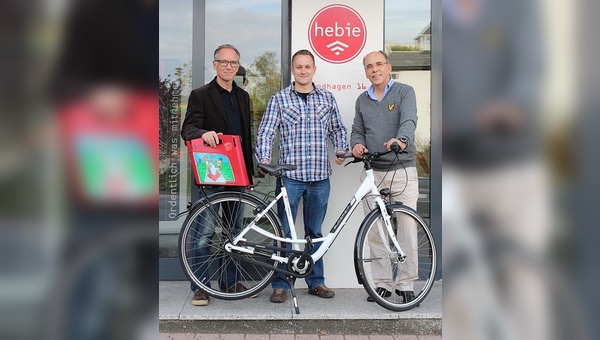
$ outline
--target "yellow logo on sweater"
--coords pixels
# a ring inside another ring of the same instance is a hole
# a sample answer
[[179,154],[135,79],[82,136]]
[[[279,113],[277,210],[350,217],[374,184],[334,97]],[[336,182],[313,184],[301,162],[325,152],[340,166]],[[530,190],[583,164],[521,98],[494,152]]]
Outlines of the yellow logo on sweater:
[[388,104],[388,111],[392,111],[394,109],[395,105],[396,104]]

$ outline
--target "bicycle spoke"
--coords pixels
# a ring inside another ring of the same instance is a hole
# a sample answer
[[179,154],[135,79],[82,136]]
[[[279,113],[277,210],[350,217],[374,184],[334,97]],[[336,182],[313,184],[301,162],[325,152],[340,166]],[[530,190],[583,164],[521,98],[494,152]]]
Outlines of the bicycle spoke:
[[[244,258],[239,259],[231,256],[224,248],[225,244],[235,238],[245,225],[245,213],[253,211],[263,203],[250,195],[230,192],[223,192],[209,197],[210,204],[197,206],[187,219],[180,236],[180,251],[183,267],[188,278],[210,295],[218,298],[235,299],[251,296],[268,286],[275,274],[273,270],[266,269],[247,261],[258,260],[273,265],[278,264],[268,257],[243,254]],[[261,219],[261,228],[277,236],[282,237],[282,229],[274,212],[268,211]],[[257,233],[251,232],[246,235],[247,240],[252,240],[259,244],[273,244],[272,240]],[[238,284],[242,284],[247,290],[240,291]],[[236,287],[234,291],[228,291],[232,287]],[[203,282],[200,279],[209,280]],[[274,243],[280,246],[279,242]]]
[[[358,251],[359,270],[362,274],[363,285],[373,300],[383,307],[391,310],[400,311],[409,309],[419,305],[430,291],[435,273],[435,252],[431,235],[423,221],[414,217],[408,208],[400,205],[394,205],[392,215],[393,229],[397,234],[397,241],[407,258],[401,263],[394,252],[396,248],[388,232],[382,232],[379,226],[383,224],[383,218],[381,214],[373,215],[361,232]],[[385,245],[389,246],[392,251],[388,250]]]

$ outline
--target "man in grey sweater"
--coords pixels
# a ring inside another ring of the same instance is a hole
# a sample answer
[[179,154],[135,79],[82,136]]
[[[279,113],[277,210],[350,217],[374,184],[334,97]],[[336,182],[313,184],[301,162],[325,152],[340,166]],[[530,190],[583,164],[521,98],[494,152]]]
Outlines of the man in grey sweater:
[[[416,98],[413,88],[408,85],[395,82],[390,75],[392,69],[387,56],[383,51],[375,51],[366,55],[363,60],[366,78],[373,84],[365,92],[360,94],[356,101],[354,118],[351,135],[352,154],[359,159],[364,153],[390,150],[392,144],[397,143],[401,149],[408,152],[396,156],[393,152],[372,161],[375,182],[381,188],[390,188],[393,200],[402,202],[415,210],[418,196],[418,176],[416,171],[414,136],[417,120]],[[384,297],[389,297],[394,293],[403,297],[405,302],[414,300],[413,281],[418,277],[416,261],[406,261],[395,277],[389,260],[372,262],[373,275],[376,279],[377,293]],[[401,216],[399,220],[398,241],[408,257],[417,258],[417,249],[416,226],[412,219]],[[386,258],[385,249],[378,235],[369,235],[370,244],[375,257]],[[369,202],[365,201],[365,214],[369,211]],[[361,181],[367,176],[362,172]],[[410,234],[415,237],[403,237]],[[367,301],[374,301],[368,296]]]

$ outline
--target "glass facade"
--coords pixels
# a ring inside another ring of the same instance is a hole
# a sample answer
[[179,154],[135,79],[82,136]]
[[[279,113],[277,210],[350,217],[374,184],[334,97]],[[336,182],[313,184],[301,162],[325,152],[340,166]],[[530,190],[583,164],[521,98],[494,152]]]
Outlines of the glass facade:
[[[251,123],[252,145],[255,145],[255,140],[260,122],[268,101],[272,95],[281,89],[281,1],[276,0],[256,1],[237,0],[228,2],[228,6],[223,6],[223,2],[216,0],[206,0],[206,9],[205,25],[206,29],[205,71],[204,83],[208,83],[217,75],[212,67],[213,53],[216,47],[226,43],[234,45],[240,52],[241,56],[240,60],[241,64],[235,82],[250,94],[251,104]],[[254,175],[260,182],[259,187],[265,187],[274,188],[274,183],[254,169]]]
[[431,134],[431,56],[430,45],[421,43],[425,37],[428,41],[430,36],[431,6],[430,1],[385,1],[385,50],[392,65],[392,78],[397,82],[406,83],[414,88],[417,101],[418,121],[415,133],[415,142],[417,149],[416,159],[419,178],[419,191],[418,212],[425,217],[430,217],[430,193],[431,161],[430,156]]
[[159,258],[176,258],[177,237],[182,221],[177,217],[178,213],[185,210],[187,202],[191,200],[190,179],[188,168],[188,159],[184,143],[180,137],[180,130],[186,110],[188,96],[192,88],[192,46],[193,32],[192,28],[193,16],[193,3],[189,1],[173,0],[159,1],[160,7],[159,40],[159,112],[160,116],[159,127],[159,225]]
[[[194,179],[189,170],[189,157],[180,133],[187,106],[188,97],[192,89],[209,82],[217,75],[212,67],[213,53],[217,46],[228,43],[234,45],[241,53],[241,65],[235,80],[238,85],[249,92],[252,104],[252,135],[255,139],[268,99],[281,88],[281,1],[229,1],[225,7],[221,1],[211,0],[194,2],[174,0],[161,1],[160,40],[160,72],[159,76],[160,94],[160,157],[159,258],[177,258],[178,233],[185,216],[178,217],[178,213],[186,210],[186,205],[197,197]],[[255,170],[255,177],[261,181],[258,190],[275,188],[270,178],[264,178]],[[204,43],[202,56],[194,55],[193,50],[200,50],[199,41]]]

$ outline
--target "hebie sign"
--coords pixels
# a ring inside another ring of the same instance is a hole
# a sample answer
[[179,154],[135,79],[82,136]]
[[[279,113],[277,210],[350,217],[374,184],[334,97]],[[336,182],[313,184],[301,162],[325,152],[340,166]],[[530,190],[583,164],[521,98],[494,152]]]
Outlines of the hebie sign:
[[314,52],[322,59],[330,63],[339,64],[347,62],[355,58],[363,49],[365,45],[367,35],[365,22],[361,16],[353,9],[347,6],[338,4],[334,4],[323,8],[316,13],[312,19],[309,26],[309,42]]

